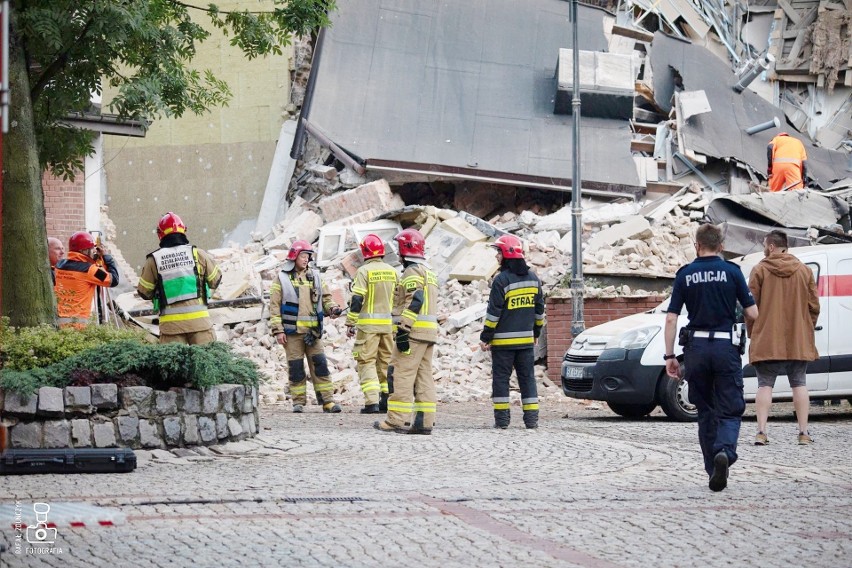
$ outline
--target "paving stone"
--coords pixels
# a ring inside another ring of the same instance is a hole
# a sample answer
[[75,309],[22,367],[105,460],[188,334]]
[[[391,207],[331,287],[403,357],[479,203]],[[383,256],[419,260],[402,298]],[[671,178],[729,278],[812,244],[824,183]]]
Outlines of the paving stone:
[[63,389],[55,387],[40,387],[38,393],[38,415],[46,417],[59,417],[64,415],[64,402]]

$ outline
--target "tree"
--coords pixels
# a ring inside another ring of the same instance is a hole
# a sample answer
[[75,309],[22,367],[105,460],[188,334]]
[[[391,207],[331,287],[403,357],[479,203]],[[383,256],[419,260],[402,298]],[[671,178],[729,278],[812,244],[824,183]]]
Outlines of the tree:
[[231,96],[227,85],[208,70],[200,71],[191,66],[198,45],[211,35],[192,18],[206,17],[250,58],[281,53],[293,35],[302,35],[329,24],[327,12],[335,8],[335,0],[265,0],[268,7],[265,11],[220,11],[216,5],[197,6],[173,0],[11,0],[10,42],[11,126],[3,147],[4,166],[2,236],[2,293],[0,313],[9,316],[13,326],[27,326],[53,322],[55,311],[47,253],[41,175],[45,168],[70,179],[82,168],[84,157],[92,153],[93,133],[67,126],[62,122],[70,113],[87,111],[92,93],[100,93],[104,81],[118,91],[109,108],[122,119],[151,120],[162,117],[179,117],[187,112],[202,114],[214,107],[225,105]]

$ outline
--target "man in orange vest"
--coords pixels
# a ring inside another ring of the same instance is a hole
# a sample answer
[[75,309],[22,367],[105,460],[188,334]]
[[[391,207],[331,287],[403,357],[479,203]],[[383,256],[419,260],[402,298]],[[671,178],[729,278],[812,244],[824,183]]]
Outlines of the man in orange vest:
[[[119,282],[118,270],[112,256],[100,245],[96,244],[90,233],[80,230],[70,237],[67,258],[59,260],[56,265],[54,290],[57,298],[57,308],[60,327],[74,327],[81,328],[89,323],[95,292],[98,287],[116,287]],[[97,263],[96,259],[102,259],[103,267]]]
[[803,144],[797,139],[783,131],[772,139],[767,148],[769,185],[771,192],[783,191],[793,189],[803,189],[805,185],[807,156]]

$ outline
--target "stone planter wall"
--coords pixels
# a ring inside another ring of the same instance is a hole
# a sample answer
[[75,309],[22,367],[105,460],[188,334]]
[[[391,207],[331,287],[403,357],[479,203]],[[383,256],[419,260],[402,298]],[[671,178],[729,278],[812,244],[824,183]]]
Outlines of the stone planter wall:
[[257,388],[240,385],[220,385],[203,390],[176,388],[161,392],[147,387],[118,387],[114,384],[99,384],[85,387],[41,387],[37,394],[26,398],[12,392],[0,393],[0,413],[10,424],[9,446],[13,448],[40,448],[95,447],[168,448],[222,443],[253,437],[259,430],[258,399]]

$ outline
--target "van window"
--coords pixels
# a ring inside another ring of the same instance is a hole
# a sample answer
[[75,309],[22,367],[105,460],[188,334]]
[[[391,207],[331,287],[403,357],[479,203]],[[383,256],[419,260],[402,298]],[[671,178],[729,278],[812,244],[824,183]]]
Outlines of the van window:
[[813,274],[815,283],[819,284],[820,269],[819,264],[814,262],[809,262],[805,265],[810,268]]

